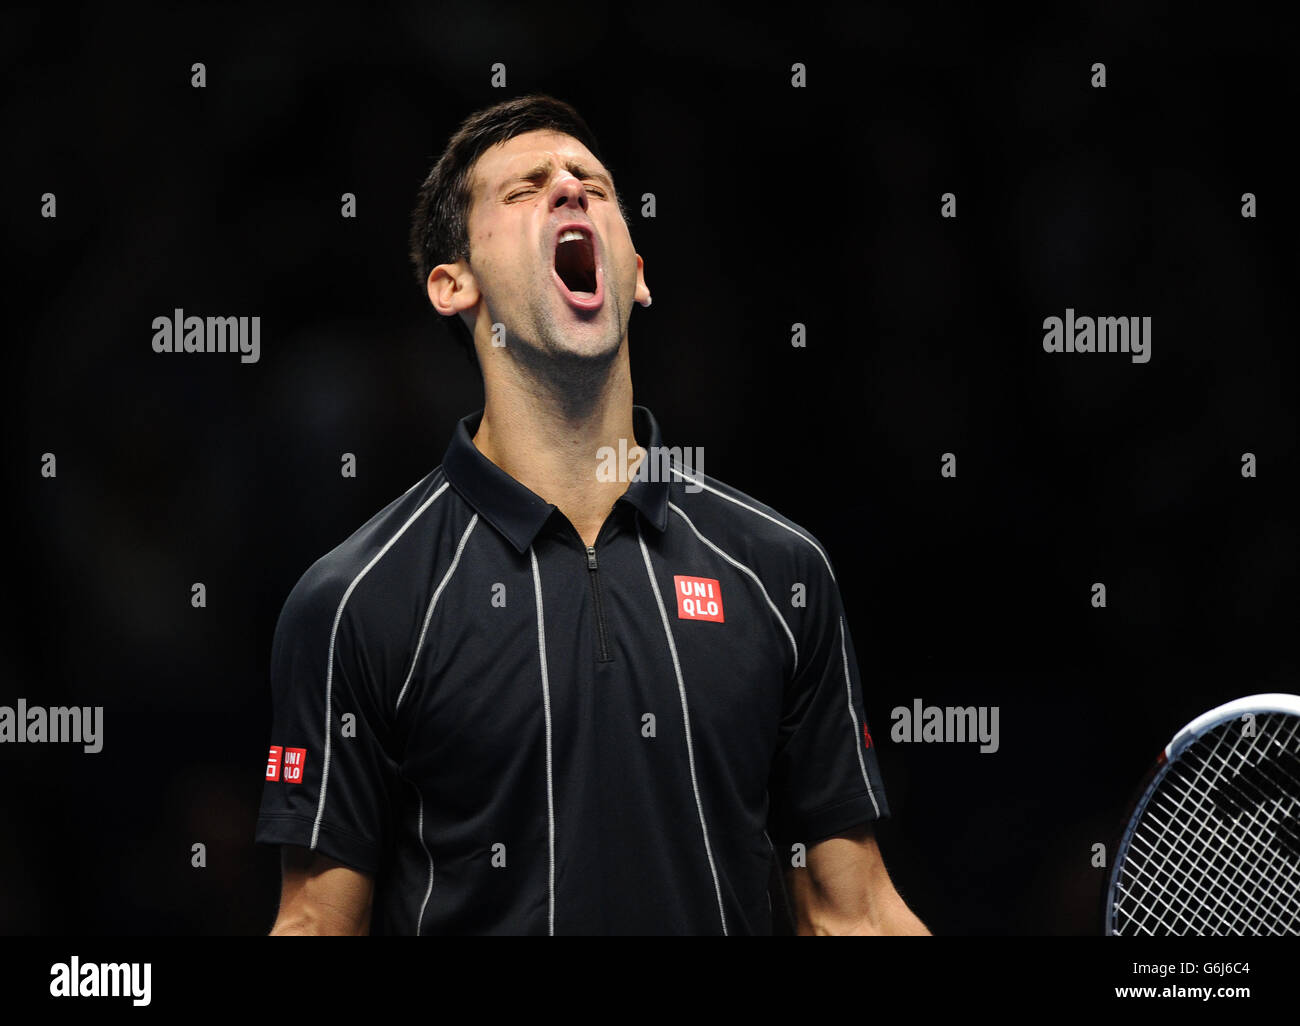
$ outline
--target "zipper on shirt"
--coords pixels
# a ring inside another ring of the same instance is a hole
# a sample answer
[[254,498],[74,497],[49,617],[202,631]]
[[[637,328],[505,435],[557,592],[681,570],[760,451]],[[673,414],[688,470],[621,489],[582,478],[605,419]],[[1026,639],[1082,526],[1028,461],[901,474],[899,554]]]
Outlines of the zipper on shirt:
[[599,647],[598,661],[605,662],[612,660],[608,646],[608,639],[603,607],[602,596],[598,573],[598,564],[594,546],[586,546],[588,570],[592,588]]

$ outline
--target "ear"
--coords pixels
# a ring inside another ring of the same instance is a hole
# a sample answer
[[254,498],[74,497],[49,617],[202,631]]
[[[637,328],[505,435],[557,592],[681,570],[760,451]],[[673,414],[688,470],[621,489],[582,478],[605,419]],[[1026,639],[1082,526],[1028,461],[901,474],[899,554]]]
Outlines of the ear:
[[438,265],[431,270],[426,281],[427,294],[431,304],[440,315],[450,316],[462,313],[478,303],[480,296],[476,280],[466,261],[457,261],[452,263]]
[[643,270],[644,266],[643,258],[637,253],[636,258],[637,273],[636,288],[633,299],[644,307],[649,307],[651,304],[651,295],[645,282]]

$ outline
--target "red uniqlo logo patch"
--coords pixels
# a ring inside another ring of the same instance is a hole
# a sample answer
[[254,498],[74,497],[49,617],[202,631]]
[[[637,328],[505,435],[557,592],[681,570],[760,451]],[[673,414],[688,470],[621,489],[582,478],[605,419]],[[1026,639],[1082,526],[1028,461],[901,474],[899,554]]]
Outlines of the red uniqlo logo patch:
[[714,579],[675,575],[674,579],[678,613],[679,618],[720,622],[724,622],[724,616],[719,581]]
[[272,745],[269,751],[265,777],[266,781],[278,781],[280,776],[282,749],[281,747]]
[[286,783],[300,783],[303,778],[306,750],[301,748],[285,748],[283,762],[284,770],[284,779]]

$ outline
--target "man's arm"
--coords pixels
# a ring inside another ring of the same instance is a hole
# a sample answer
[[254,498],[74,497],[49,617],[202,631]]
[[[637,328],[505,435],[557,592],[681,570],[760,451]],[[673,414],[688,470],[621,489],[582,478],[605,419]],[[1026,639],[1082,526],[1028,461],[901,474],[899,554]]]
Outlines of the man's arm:
[[808,849],[806,867],[786,870],[785,877],[797,935],[929,935],[929,931],[907,906],[892,884],[884,865],[873,832],[868,824],[823,840]]
[[282,850],[282,881],[280,909],[269,935],[365,935],[369,933],[373,893],[372,877],[317,852],[294,845],[283,845]]

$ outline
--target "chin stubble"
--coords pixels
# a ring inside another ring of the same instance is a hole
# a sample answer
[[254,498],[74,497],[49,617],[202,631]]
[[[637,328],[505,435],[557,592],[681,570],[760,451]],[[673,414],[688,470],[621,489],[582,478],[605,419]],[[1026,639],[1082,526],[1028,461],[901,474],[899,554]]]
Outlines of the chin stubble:
[[[534,323],[542,326],[538,342],[526,340],[517,335],[507,335],[516,340],[516,344],[506,346],[506,352],[516,367],[565,410],[567,416],[579,417],[593,408],[600,399],[612,368],[618,356],[621,335],[609,346],[594,354],[575,353],[563,345],[563,337],[547,312],[534,305]],[[617,304],[607,290],[607,301],[613,303],[614,325],[622,323]]]

